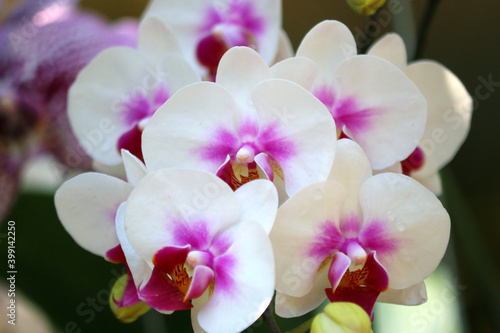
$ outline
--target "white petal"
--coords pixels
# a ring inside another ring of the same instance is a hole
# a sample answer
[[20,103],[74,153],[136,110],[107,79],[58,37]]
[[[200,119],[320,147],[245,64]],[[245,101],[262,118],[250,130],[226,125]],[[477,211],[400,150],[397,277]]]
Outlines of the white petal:
[[[434,194],[411,178],[403,175],[386,173],[377,175],[370,178],[363,183],[360,192],[360,203],[364,216],[364,224],[362,232],[358,238],[364,245],[366,250],[376,250],[380,262],[387,271],[389,278],[389,287],[396,289],[406,288],[423,280],[435,270],[442,258],[446,249],[450,234],[450,219],[448,214]],[[363,232],[369,232],[363,236]]]
[[328,236],[323,235],[324,225],[327,221],[339,230],[339,216],[345,195],[345,191],[342,185],[334,181],[316,183],[309,186],[300,191],[289,199],[279,208],[276,220],[270,235],[276,260],[276,290],[291,296],[298,297],[304,296],[312,289],[315,277],[321,264],[333,251],[335,244],[331,242]]
[[422,177],[429,176],[447,164],[455,155],[465,140],[469,131],[473,105],[471,97],[462,83],[453,73],[439,63],[428,61],[419,61],[408,66],[405,72],[416,85],[427,100],[428,108],[426,128],[422,139],[419,145],[424,151],[427,165],[417,172]]
[[340,120],[338,117],[344,116],[350,121],[346,125],[349,133],[360,145],[367,154],[374,169],[382,169],[406,158],[414,151],[424,132],[427,106],[426,101],[418,89],[406,75],[396,67],[385,60],[372,56],[363,55],[351,58],[339,65],[335,73],[338,85],[339,100],[350,99],[356,104],[355,109],[342,110],[342,114],[334,115],[338,125]]
[[221,85],[229,91],[238,104],[239,108],[248,108],[251,92],[257,84],[265,80],[273,77],[272,73],[264,60],[257,52],[250,48],[246,47],[233,47],[225,53],[220,62],[217,72],[216,83]]
[[146,67],[142,81],[137,82],[136,84],[141,84],[145,87],[151,87],[151,85],[164,84],[170,96],[171,96],[180,89],[190,84],[200,81],[200,78],[191,65],[180,55],[172,53],[165,54],[159,54],[156,58],[154,63],[149,63],[148,67]]
[[377,302],[378,302],[407,305],[419,305],[427,301],[427,295],[425,283],[423,281],[404,289],[389,289],[378,296]]
[[107,165],[93,159],[92,164],[92,169],[97,172],[100,173],[106,174],[111,176],[125,180],[126,178],[126,174],[125,169],[123,163],[121,163],[114,165]]
[[274,65],[271,69],[272,72],[276,78],[285,79],[296,83],[303,87],[309,91],[313,89],[314,84],[319,72],[318,66],[315,62],[308,58],[302,57],[294,57],[282,61]]
[[238,231],[235,241],[225,254],[215,259],[214,263],[216,273],[214,290],[210,299],[198,314],[198,320],[201,327],[208,332],[241,332],[258,319],[270,303],[274,292],[274,262],[272,248],[268,237],[260,225],[250,222],[242,224]]
[[336,137],[335,123],[324,105],[307,91],[298,85],[291,82],[279,79],[271,79],[260,84],[256,87],[252,95],[252,101],[259,115],[261,126],[261,141],[263,132],[268,128],[270,137],[260,143],[266,145],[266,152],[276,160],[283,171],[288,195],[292,195],[302,188],[314,182],[326,180],[330,171],[335,153]]
[[414,173],[413,172],[412,177],[428,189],[438,196],[442,194],[442,187],[441,178],[438,172],[436,171],[435,173],[430,175],[430,176],[425,177],[421,177],[418,173]]
[[87,173],[76,176],[64,183],[55,194],[55,204],[60,221],[66,230],[81,247],[94,254],[104,257],[106,252],[117,246],[119,242],[116,232],[115,221],[116,212],[120,204],[128,199],[129,195],[133,188],[130,184],[113,177],[96,173]]
[[189,2],[176,0],[152,0],[145,11],[144,18],[150,16],[156,16],[162,19],[171,29],[174,34],[177,38],[183,50],[184,55],[190,64],[197,67],[198,74],[204,71],[198,64],[196,57],[196,49],[197,43],[200,37],[199,30],[200,26],[204,23],[206,13],[209,7],[212,6],[212,1],[200,0],[190,0]]
[[378,170],[373,170],[373,174],[376,175],[374,174],[389,173],[396,173],[401,174],[403,173],[402,166],[400,162],[398,162],[386,168]]
[[122,154],[123,164],[125,169],[128,182],[134,186],[147,174],[147,170],[143,162],[126,150],[122,149]]
[[195,72],[183,58],[175,54],[164,55],[154,63],[149,63],[138,51],[122,47],[114,47],[104,51],[91,61],[80,73],[69,91],[68,104],[68,114],[72,128],[81,145],[90,156],[104,164],[113,165],[121,163],[121,157],[117,148],[117,143],[120,136],[130,128],[131,124],[127,123],[123,114],[125,108],[124,103],[137,94],[151,97],[160,84],[164,85],[167,91],[171,95],[181,87],[200,80]]
[[406,47],[404,41],[398,34],[394,33],[389,33],[384,36],[375,42],[368,50],[367,54],[383,58],[395,65],[400,69],[403,70],[407,67],[407,58]]
[[336,67],[344,60],[357,54],[356,42],[351,32],[345,25],[338,21],[323,21],[309,31],[302,41],[297,51],[297,57],[306,57],[311,59],[316,62],[325,78],[333,77],[333,73]]
[[[180,43],[185,55],[189,62],[197,66],[200,72],[204,71],[198,64],[195,51],[198,43],[202,36],[200,32],[202,25],[206,23],[209,8],[217,8],[217,6],[224,10],[227,5],[228,1],[220,1],[192,0],[188,2],[176,0],[153,0],[146,11],[145,16],[158,16],[169,25]],[[250,2],[255,7],[255,11],[264,21],[264,30],[261,36],[256,36],[257,48],[259,52],[268,64],[271,64],[275,57],[277,52],[281,25],[281,1],[276,0]]]
[[113,47],[102,52],[95,58],[82,70],[69,90],[68,103],[68,114],[72,128],[81,145],[90,156],[104,164],[113,165],[121,163],[121,158],[117,146],[118,138],[129,128],[120,116],[123,101],[137,85],[141,83],[146,74],[145,69],[147,62],[137,51],[123,47]]
[[149,266],[148,262],[141,258],[134,249],[129,242],[125,232],[125,225],[124,216],[126,203],[124,201],[119,207],[117,211],[116,218],[116,230],[119,241],[127,262],[127,264],[132,274],[133,279],[135,284],[137,288],[144,282],[149,280],[153,271],[152,267]]
[[372,171],[370,163],[366,155],[360,146],[355,142],[349,139],[342,139],[338,141],[333,167],[328,179],[330,180],[334,180],[342,184],[346,190],[346,198],[342,208],[342,216],[354,213],[358,216],[360,216],[359,205],[359,190],[361,185],[366,179],[372,175]]
[[127,238],[139,255],[147,261],[151,261],[153,256],[157,251],[166,246],[183,246],[190,244],[193,250],[206,250],[210,244],[214,235],[231,224],[237,221],[239,214],[239,205],[233,192],[224,182],[215,176],[201,171],[182,169],[165,169],[153,172],[144,177],[131,194],[125,212],[125,222]]
[[275,310],[277,315],[283,318],[291,318],[301,316],[317,308],[325,301],[326,297],[325,289],[331,287],[328,278],[328,267],[319,271],[316,275],[311,291],[302,297],[294,297],[278,292],[276,293]]
[[181,47],[173,33],[170,29],[159,17],[153,16],[147,16],[140,24],[139,28],[138,49],[145,57],[149,58],[150,62],[155,63],[155,59],[159,59],[164,55],[168,53],[174,53],[182,55]]
[[192,300],[193,307],[191,310],[191,318],[193,330],[196,333],[206,333],[206,332],[200,325],[198,319],[198,314],[203,308],[206,304],[210,298],[210,291],[207,289],[205,293],[201,296],[197,298]]
[[278,195],[275,187],[270,181],[264,180],[254,180],[242,186],[235,191],[236,198],[240,204],[240,222],[254,222],[260,224],[266,232],[269,235],[277,213],[278,203]]
[[[226,159],[228,152],[221,151],[220,158],[203,158],[203,152],[199,151],[219,138],[218,131],[223,129],[234,136],[237,131],[236,123],[230,120],[239,116],[234,112],[238,110],[234,100],[226,89],[213,83],[201,82],[189,86],[179,91],[166,102],[154,115],[142,134],[143,153],[147,168],[151,171],[169,167],[193,168],[215,173],[219,167]],[[213,149],[217,150],[216,144]]]
[[279,175],[275,176],[273,180],[273,183],[277,189],[279,201],[279,206],[280,206],[289,199],[289,195],[286,192],[285,184],[284,179]]
[[282,24],[282,1],[278,0],[267,0],[263,1],[247,1],[254,5],[258,14],[262,16],[265,22],[265,28],[264,32],[257,40],[257,50],[261,55],[268,65],[271,65],[274,59],[276,58],[280,41],[280,36]]

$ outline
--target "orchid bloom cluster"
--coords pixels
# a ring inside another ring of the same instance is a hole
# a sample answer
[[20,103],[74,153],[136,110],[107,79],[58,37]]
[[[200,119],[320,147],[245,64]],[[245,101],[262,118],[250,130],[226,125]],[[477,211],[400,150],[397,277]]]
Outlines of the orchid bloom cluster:
[[247,1],[153,0],[140,22],[137,48],[114,47],[101,52],[78,76],[69,93],[68,112],[74,133],[100,172],[81,174],[63,184],[54,197],[59,218],[70,235],[85,249],[112,262],[125,265],[127,274],[115,284],[110,300],[112,310],[121,321],[131,322],[151,308],[165,314],[190,309],[194,332],[238,332],[246,329],[264,313],[275,296],[275,313],[282,317],[297,317],[316,309],[325,301],[355,303],[371,318],[375,301],[415,305],[427,301],[424,280],[436,269],[446,250],[450,233],[450,218],[436,196],[441,190],[438,171],[453,157],[467,134],[472,108],[471,98],[459,80],[443,66],[430,60],[407,64],[404,42],[397,34],[390,34],[375,43],[366,55],[357,55],[354,37],[346,26],[337,21],[322,21],[307,34],[294,55],[281,27],[281,3],[277,0]]

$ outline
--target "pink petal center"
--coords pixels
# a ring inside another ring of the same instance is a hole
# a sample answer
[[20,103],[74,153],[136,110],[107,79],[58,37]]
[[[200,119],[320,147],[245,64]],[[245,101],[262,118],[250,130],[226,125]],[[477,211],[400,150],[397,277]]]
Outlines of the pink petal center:
[[212,79],[214,79],[219,62],[225,52],[230,48],[236,46],[246,46],[258,49],[256,38],[263,33],[265,26],[264,18],[259,15],[256,10],[253,3],[249,1],[233,0],[227,4],[221,1],[217,1],[208,10],[203,24],[199,30],[201,36],[196,49],[196,55],[199,62],[208,69]]
[[143,160],[141,143],[142,132],[152,116],[161,105],[167,101],[170,96],[164,85],[158,85],[154,90],[152,96],[148,96],[142,92],[137,93],[122,104],[123,109],[122,114],[123,122],[130,128],[118,139],[117,146],[118,151],[121,152],[121,149],[125,149],[138,158]]
[[367,130],[371,128],[372,124],[372,117],[377,115],[379,112],[374,109],[361,106],[359,102],[353,97],[348,97],[338,98],[335,93],[334,89],[330,86],[324,85],[314,90],[313,93],[329,110],[333,117],[339,130],[347,130],[347,137],[351,133],[355,135]]
[[294,143],[282,134],[280,130],[276,124],[271,124],[261,129],[256,121],[246,120],[241,122],[236,134],[222,126],[214,131],[213,137],[208,144],[192,151],[197,154],[204,160],[217,166],[217,175],[235,190],[247,182],[255,179],[259,179],[259,174],[257,168],[257,162],[264,171],[269,179],[273,179],[275,175],[269,176],[275,170],[274,163],[278,172],[282,170],[281,167],[287,164],[292,157],[296,155],[296,149]]

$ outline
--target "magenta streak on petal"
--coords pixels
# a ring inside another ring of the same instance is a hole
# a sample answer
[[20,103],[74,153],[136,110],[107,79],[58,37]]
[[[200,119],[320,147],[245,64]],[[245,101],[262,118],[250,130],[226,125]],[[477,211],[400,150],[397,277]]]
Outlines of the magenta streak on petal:
[[338,128],[348,127],[346,128],[355,135],[367,130],[372,126],[372,117],[377,115],[379,113],[374,109],[360,107],[354,97],[342,99],[336,102],[332,111],[332,114]]
[[259,130],[259,124],[256,122],[252,120],[246,119],[242,119],[244,120],[241,120],[238,132],[239,136],[240,137],[242,141],[254,141],[257,136],[258,136]]
[[313,91],[313,95],[319,99],[327,108],[333,116],[333,111],[335,103],[335,95],[333,90],[334,89],[330,87],[325,85],[318,88]]
[[204,35],[210,33],[215,26],[221,24],[240,26],[251,32],[255,35],[259,35],[263,33],[265,29],[265,21],[263,17],[259,16],[255,9],[251,1],[232,0],[229,4],[224,4],[222,3],[218,6],[214,6],[209,8],[202,26],[200,28],[200,34]]
[[326,221],[319,226],[318,226],[314,242],[309,248],[307,254],[312,257],[319,261],[322,261],[336,250],[340,248],[344,242],[344,237],[333,222],[329,221]]
[[127,101],[123,102],[124,109],[122,115],[125,125],[129,128],[126,132],[122,134],[118,141],[117,146],[119,152],[123,149],[127,150],[132,154],[144,162],[142,151],[142,133],[143,127],[139,125],[141,121],[149,119],[163,103],[167,101],[170,96],[164,85],[157,86],[151,99],[143,94],[137,94]]
[[153,97],[154,112],[167,101],[170,97],[170,95],[168,91],[164,85],[161,85],[157,87]]
[[230,231],[225,231],[227,232],[218,233],[220,234],[216,235],[211,244],[209,249],[212,254],[216,257],[217,257],[223,254],[229,249],[232,244],[234,240],[234,234]]
[[159,311],[170,311],[183,310],[192,308],[192,304],[188,301],[184,301],[184,295],[175,284],[162,271],[155,267],[149,280],[144,286],[140,286],[138,293],[140,298],[153,308]]
[[199,154],[201,158],[214,164],[220,166],[225,160],[228,155],[232,156],[236,154],[240,144],[240,142],[237,136],[228,130],[223,128],[218,128],[215,132],[212,138],[207,145],[200,148],[194,150],[192,153]]
[[215,274],[211,268],[204,266],[197,266],[194,270],[192,280],[189,288],[185,296],[185,300],[188,300],[200,297],[205,291],[208,287],[213,279]]
[[155,89],[152,97],[147,96],[142,93],[137,93],[122,103],[123,108],[122,115],[124,122],[126,126],[131,126],[136,124],[145,118],[150,118],[160,106],[167,101],[170,96],[168,91],[164,85],[160,84]]
[[128,100],[123,103],[124,110],[122,114],[125,124],[125,125],[129,126],[134,125],[141,120],[151,115],[151,111],[152,107],[151,103],[148,97],[141,94],[137,94]]
[[233,272],[237,265],[237,261],[232,254],[225,254],[214,259],[215,281],[215,287],[214,292],[220,293],[221,292],[227,295],[231,294],[231,290],[233,289],[236,282],[233,278]]
[[265,19],[257,14],[251,1],[245,2],[237,0],[233,0],[228,4],[217,2],[207,10],[206,16],[202,24],[198,30],[200,36],[196,49],[196,56],[199,62],[208,69],[210,78],[214,80],[220,60],[226,51],[232,47],[237,46],[246,46],[258,49],[259,47],[257,38],[265,32]]
[[345,238],[354,238],[358,236],[360,228],[360,221],[357,215],[358,214],[353,213],[342,217],[342,218],[340,222],[340,229]]
[[367,221],[363,227],[358,237],[358,240],[361,246],[367,251],[376,251],[379,256],[385,255],[397,250],[399,247],[399,240],[393,237],[389,232],[386,223],[382,221]]
[[122,136],[118,139],[117,146],[118,151],[120,154],[122,149],[128,150],[131,154],[135,156],[143,162],[144,162],[141,145],[142,141],[142,131],[137,124],[131,128],[131,129],[124,133],[123,132]]
[[179,246],[183,246],[188,244],[191,246],[191,250],[198,250],[200,251],[208,249],[212,239],[212,234],[211,236],[207,224],[209,222],[202,221],[187,223],[181,220],[174,222],[174,227],[169,226],[169,230],[172,234],[174,243]]
[[275,124],[271,124],[260,131],[257,141],[257,146],[261,147],[260,152],[264,152],[267,153],[281,165],[279,166],[284,166],[292,157],[296,155],[296,148],[293,142],[288,139],[285,135],[281,134],[277,125]]

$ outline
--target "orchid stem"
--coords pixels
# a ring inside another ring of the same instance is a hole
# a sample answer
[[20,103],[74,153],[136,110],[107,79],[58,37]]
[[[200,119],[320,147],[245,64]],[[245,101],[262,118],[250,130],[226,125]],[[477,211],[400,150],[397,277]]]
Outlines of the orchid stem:
[[271,303],[265,311],[264,310],[263,317],[264,321],[266,322],[269,328],[271,333],[282,333],[278,325],[274,316],[272,308],[272,304]]
[[314,319],[314,317],[310,319],[287,333],[304,333],[308,332],[311,328],[312,323]]
[[433,19],[440,0],[430,0],[428,4],[419,30],[418,37],[417,48],[415,54],[415,60],[422,57],[428,34],[429,29]]
[[408,56],[408,61],[412,61],[416,51],[417,45],[417,38],[416,25],[414,16],[414,12],[413,3],[409,0],[401,0],[401,6],[402,10],[398,14],[393,15],[393,19],[391,23],[394,31],[397,33],[404,39],[407,50]]

